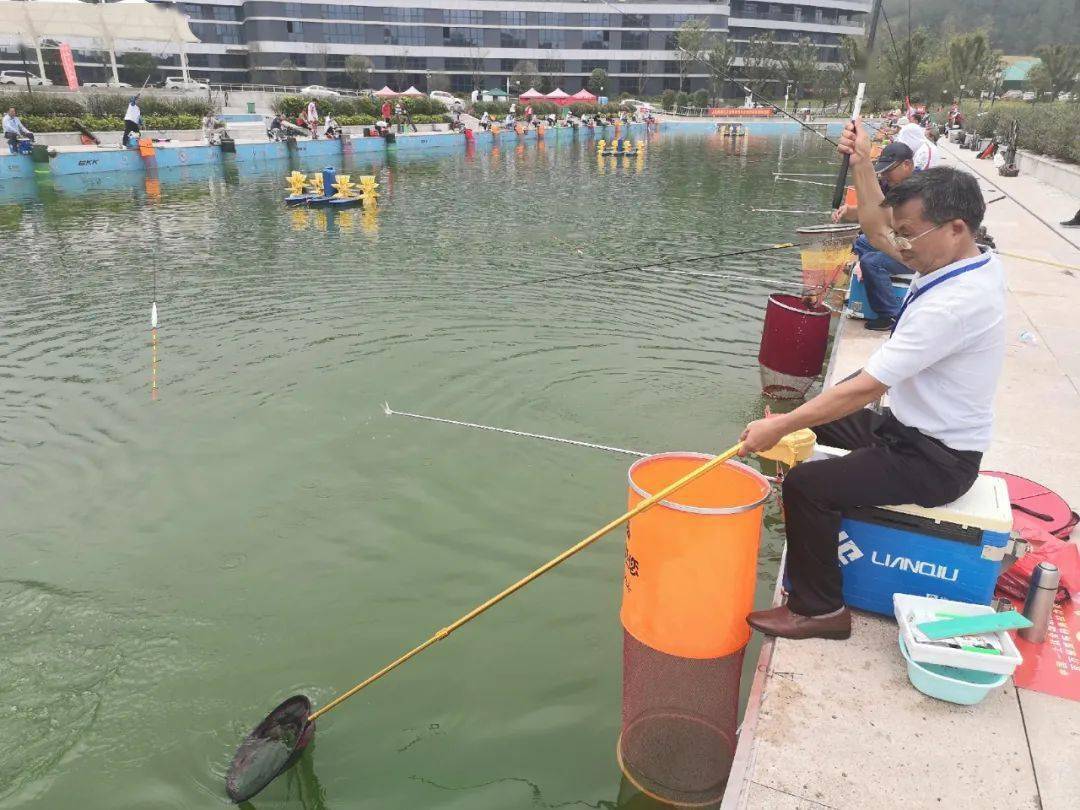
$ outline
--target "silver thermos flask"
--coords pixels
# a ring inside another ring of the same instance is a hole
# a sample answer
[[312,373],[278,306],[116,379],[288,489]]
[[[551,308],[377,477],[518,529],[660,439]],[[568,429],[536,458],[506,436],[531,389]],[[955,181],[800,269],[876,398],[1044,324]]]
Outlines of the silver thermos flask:
[[1060,579],[1059,569],[1053,564],[1048,562],[1041,562],[1033,571],[1030,586],[1022,612],[1032,623],[1031,627],[1019,630],[1018,634],[1027,641],[1033,643],[1042,643],[1046,637],[1049,622],[1054,605]]

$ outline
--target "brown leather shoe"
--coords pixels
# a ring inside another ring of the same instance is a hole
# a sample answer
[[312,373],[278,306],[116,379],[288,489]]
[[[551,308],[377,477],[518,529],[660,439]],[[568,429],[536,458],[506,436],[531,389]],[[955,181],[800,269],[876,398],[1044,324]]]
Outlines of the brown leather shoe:
[[785,605],[768,610],[753,612],[746,618],[750,626],[768,635],[792,639],[822,638],[844,640],[851,636],[851,614],[846,606],[839,613],[825,617],[809,617],[796,614]]

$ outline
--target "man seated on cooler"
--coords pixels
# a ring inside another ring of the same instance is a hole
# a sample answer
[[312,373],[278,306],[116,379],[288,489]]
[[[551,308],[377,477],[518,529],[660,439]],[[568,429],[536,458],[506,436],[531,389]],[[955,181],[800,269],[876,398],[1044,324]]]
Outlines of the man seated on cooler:
[[2,116],[2,126],[4,138],[7,140],[10,150],[14,152],[17,144],[20,139],[25,138],[33,141],[34,137],[30,130],[25,127],[16,113],[15,107],[10,107],[6,113]]
[[[894,332],[857,375],[834,386],[789,413],[751,422],[742,434],[743,454],[771,448],[786,434],[802,428],[814,428],[821,444],[851,450],[846,456],[804,463],[792,469],[782,485],[786,518],[788,599],[785,606],[749,614],[749,625],[767,634],[790,638],[848,638],[852,621],[842,595],[842,578],[837,551],[842,512],[853,507],[914,503],[926,507],[942,506],[965,494],[977,477],[982,455],[990,444],[994,397],[1005,352],[1004,273],[996,255],[982,252],[974,240],[986,207],[975,177],[945,166],[919,172],[882,195],[870,158],[870,141],[861,123],[848,124],[839,144],[840,153],[851,155],[851,169],[859,200],[860,225],[872,244],[918,273],[898,314]],[[888,392],[890,409],[881,415],[864,408]]]

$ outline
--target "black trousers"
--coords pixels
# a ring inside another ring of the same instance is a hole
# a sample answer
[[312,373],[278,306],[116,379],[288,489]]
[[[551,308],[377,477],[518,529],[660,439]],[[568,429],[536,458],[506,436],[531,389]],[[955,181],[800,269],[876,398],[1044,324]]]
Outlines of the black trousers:
[[128,147],[128,137],[133,132],[139,132],[141,136],[141,130],[139,125],[129,120],[125,119],[124,124],[124,131],[121,146]]
[[852,451],[843,457],[803,463],[793,468],[783,482],[783,500],[786,514],[788,602],[791,611],[812,617],[842,608],[842,578],[837,552],[842,513],[848,507],[891,505],[912,503],[926,507],[941,506],[958,498],[972,486],[978,473],[982,453],[955,450],[901,423],[887,411],[883,416],[866,409],[814,429],[820,444]]

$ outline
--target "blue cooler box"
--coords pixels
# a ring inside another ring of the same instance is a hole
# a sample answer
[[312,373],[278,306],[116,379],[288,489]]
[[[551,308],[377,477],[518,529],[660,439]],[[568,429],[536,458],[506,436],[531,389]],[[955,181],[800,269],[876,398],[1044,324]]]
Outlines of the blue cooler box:
[[[854,316],[869,319],[874,319],[878,317],[877,313],[870,307],[864,283],[852,272],[846,305],[850,314]],[[910,286],[910,278],[902,276],[892,276],[892,282],[893,291],[897,298],[898,303],[902,301]]]
[[958,500],[938,508],[925,508],[914,505],[857,508],[844,513],[837,554],[842,568],[844,597],[848,606],[892,616],[894,593],[933,597],[989,605],[1013,529],[1010,501],[1004,480],[980,475],[970,490]]

